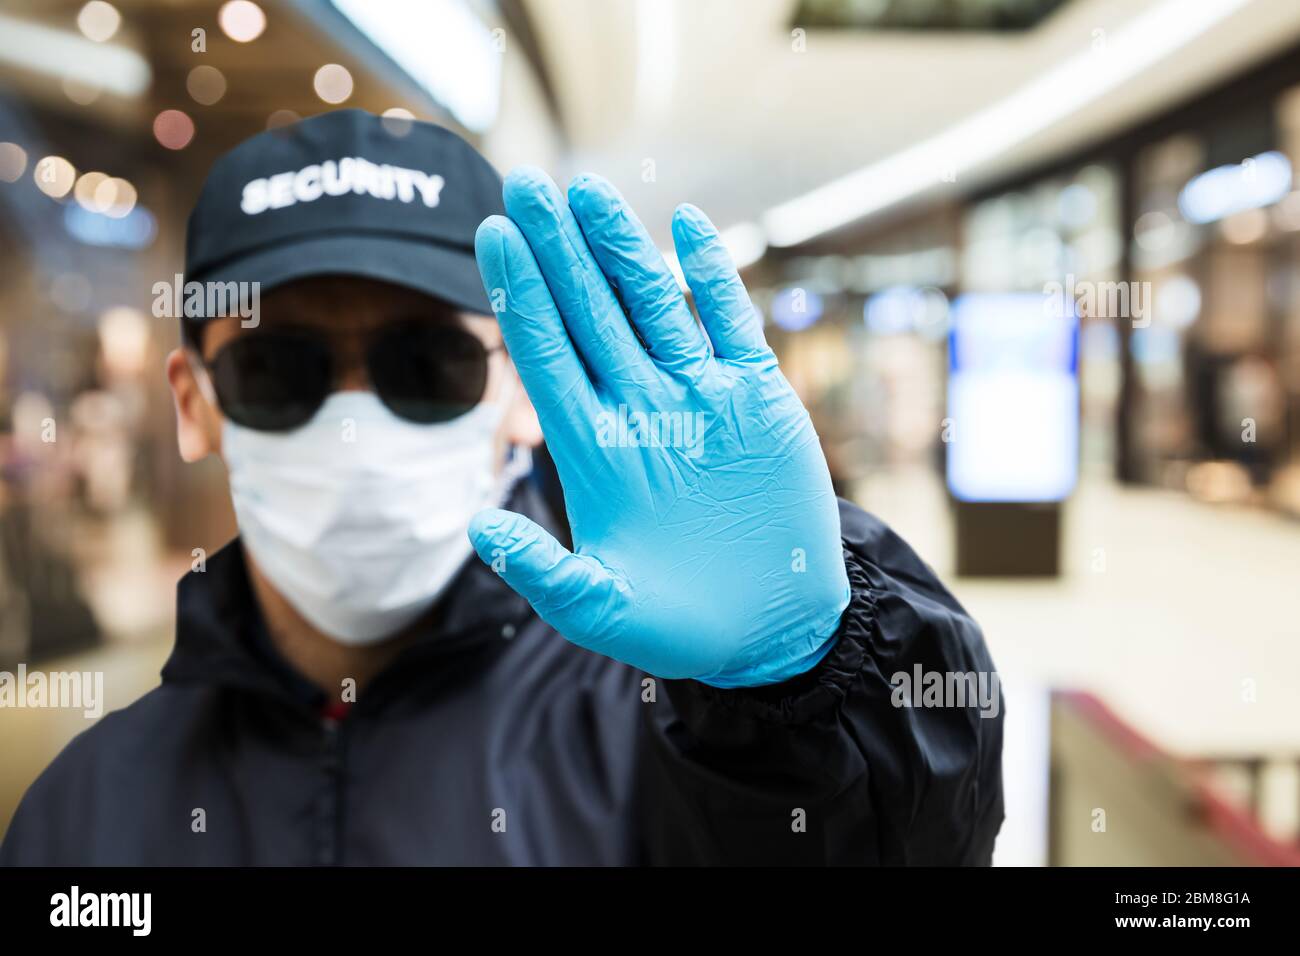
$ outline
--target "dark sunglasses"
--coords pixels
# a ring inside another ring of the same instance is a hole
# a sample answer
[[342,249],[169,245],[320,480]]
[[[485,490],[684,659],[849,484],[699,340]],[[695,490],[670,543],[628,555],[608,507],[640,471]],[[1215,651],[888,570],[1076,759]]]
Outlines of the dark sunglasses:
[[[262,330],[230,341],[207,364],[221,411],[236,424],[259,431],[284,431],[296,429],[312,418],[334,388],[336,359],[328,338],[302,329]],[[448,422],[472,410],[482,399],[486,387],[489,353],[502,349],[500,345],[490,348],[468,330],[448,323],[406,322],[386,327],[366,346],[365,363],[371,386],[385,405],[399,417],[421,425]]]

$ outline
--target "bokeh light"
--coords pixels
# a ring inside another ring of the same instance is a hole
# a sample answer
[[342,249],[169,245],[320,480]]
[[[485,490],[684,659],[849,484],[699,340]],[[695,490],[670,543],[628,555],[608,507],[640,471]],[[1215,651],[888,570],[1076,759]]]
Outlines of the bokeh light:
[[33,170],[33,178],[38,188],[47,195],[56,199],[65,197],[73,188],[76,177],[75,167],[65,158],[58,156],[46,156],[37,162]]
[[403,137],[409,133],[415,118],[414,114],[405,108],[393,107],[384,111],[381,115],[381,121],[385,129],[392,135],[398,137]]
[[111,218],[122,218],[129,214],[135,206],[137,199],[137,193],[134,186],[127,180],[120,178],[108,178],[97,186],[94,196],[95,203],[103,213]]
[[100,185],[109,178],[105,173],[97,171],[88,171],[80,176],[76,181],[73,193],[76,202],[83,208],[92,212],[100,212],[104,211],[96,203],[96,192]]
[[121,375],[134,375],[143,370],[147,358],[149,345],[149,322],[144,313],[137,309],[125,306],[115,306],[104,311],[99,317],[98,326],[100,345],[105,364],[110,372]]
[[95,102],[101,94],[101,88],[93,84],[83,82],[70,77],[65,77],[61,82],[62,89],[67,98],[78,105],[87,106]]
[[153,132],[157,141],[166,148],[173,150],[184,149],[191,141],[195,133],[194,123],[187,114],[180,110],[170,109],[160,112],[155,118],[153,124]]
[[320,67],[314,76],[313,85],[316,93],[324,101],[331,104],[338,104],[347,100],[353,92],[353,80],[349,71],[341,65],[331,63]]
[[23,148],[12,142],[0,142],[0,181],[11,183],[17,182],[26,170],[27,160],[27,153]]
[[1244,245],[1259,241],[1267,234],[1269,223],[1268,214],[1262,209],[1249,209],[1230,215],[1219,222],[1220,231],[1227,241],[1235,245]]
[[88,211],[76,203],[64,204],[64,226],[68,234],[79,242],[89,245],[132,250],[144,249],[153,242],[157,234],[157,220],[149,210],[138,203],[129,211],[119,217],[115,207],[102,214]]
[[186,87],[191,98],[201,105],[208,106],[215,104],[223,97],[227,89],[227,81],[221,71],[211,65],[200,65],[191,70],[186,79]]
[[269,130],[279,129],[297,122],[301,119],[300,115],[294,111],[287,109],[279,109],[270,114],[267,121],[266,128]]
[[221,7],[218,14],[218,23],[222,30],[230,39],[243,43],[251,42],[262,34],[266,26],[266,17],[261,8],[250,0],[231,0]]
[[105,42],[115,35],[121,24],[121,16],[113,5],[103,0],[91,0],[81,8],[77,18],[77,24],[83,35],[95,42]]

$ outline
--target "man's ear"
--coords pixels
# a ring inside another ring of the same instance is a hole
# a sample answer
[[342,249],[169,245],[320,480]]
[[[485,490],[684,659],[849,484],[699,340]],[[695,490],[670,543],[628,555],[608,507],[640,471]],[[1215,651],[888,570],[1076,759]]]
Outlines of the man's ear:
[[510,445],[534,448],[541,444],[543,436],[537,414],[525,389],[519,380],[513,363],[509,363],[506,370],[507,374],[515,378],[513,395],[503,421],[503,428],[506,441]]
[[177,418],[178,447],[182,459],[187,462],[196,462],[215,452],[220,454],[220,415],[205,396],[182,348],[172,349],[166,358],[165,371],[173,395]]

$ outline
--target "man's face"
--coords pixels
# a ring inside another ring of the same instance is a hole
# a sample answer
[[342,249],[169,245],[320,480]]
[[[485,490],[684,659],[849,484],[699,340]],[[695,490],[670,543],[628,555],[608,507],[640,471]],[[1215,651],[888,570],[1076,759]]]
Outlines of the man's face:
[[[289,327],[318,335],[330,345],[335,370],[334,391],[371,389],[364,358],[367,345],[391,324],[408,322],[451,323],[471,332],[489,350],[487,383],[483,401],[494,401],[515,371],[502,347],[500,330],[494,318],[456,310],[421,293],[384,282],[344,276],[315,277],[282,286],[262,297],[258,325],[247,329],[238,316],[215,319],[204,324],[202,339],[202,359],[207,365],[234,339]],[[185,461],[196,461],[214,452],[220,455],[223,414],[204,397],[189,361],[179,348],[168,356],[167,372],[177,407],[179,448]],[[536,446],[541,437],[535,414],[516,379],[511,401],[497,434],[498,468],[509,445]]]

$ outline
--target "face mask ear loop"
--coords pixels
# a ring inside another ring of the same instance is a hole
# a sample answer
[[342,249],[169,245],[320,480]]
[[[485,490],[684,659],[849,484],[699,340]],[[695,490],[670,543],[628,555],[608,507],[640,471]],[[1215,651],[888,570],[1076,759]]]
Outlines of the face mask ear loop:
[[[499,480],[499,503],[503,503],[516,482],[532,471],[532,453],[528,447],[511,444],[507,449],[505,462]],[[500,392],[493,402],[501,407],[503,418],[511,413],[510,407],[515,398],[519,387],[513,366],[507,362],[504,372],[505,377]]]
[[216,409],[220,408],[218,402],[214,387],[207,369],[200,357],[196,355],[192,349],[187,347],[183,349],[186,359],[204,397]]
[[503,370],[504,379],[498,394],[492,403],[501,406],[503,417],[508,415],[510,411],[510,406],[516,396],[516,374],[511,364],[507,361]]

